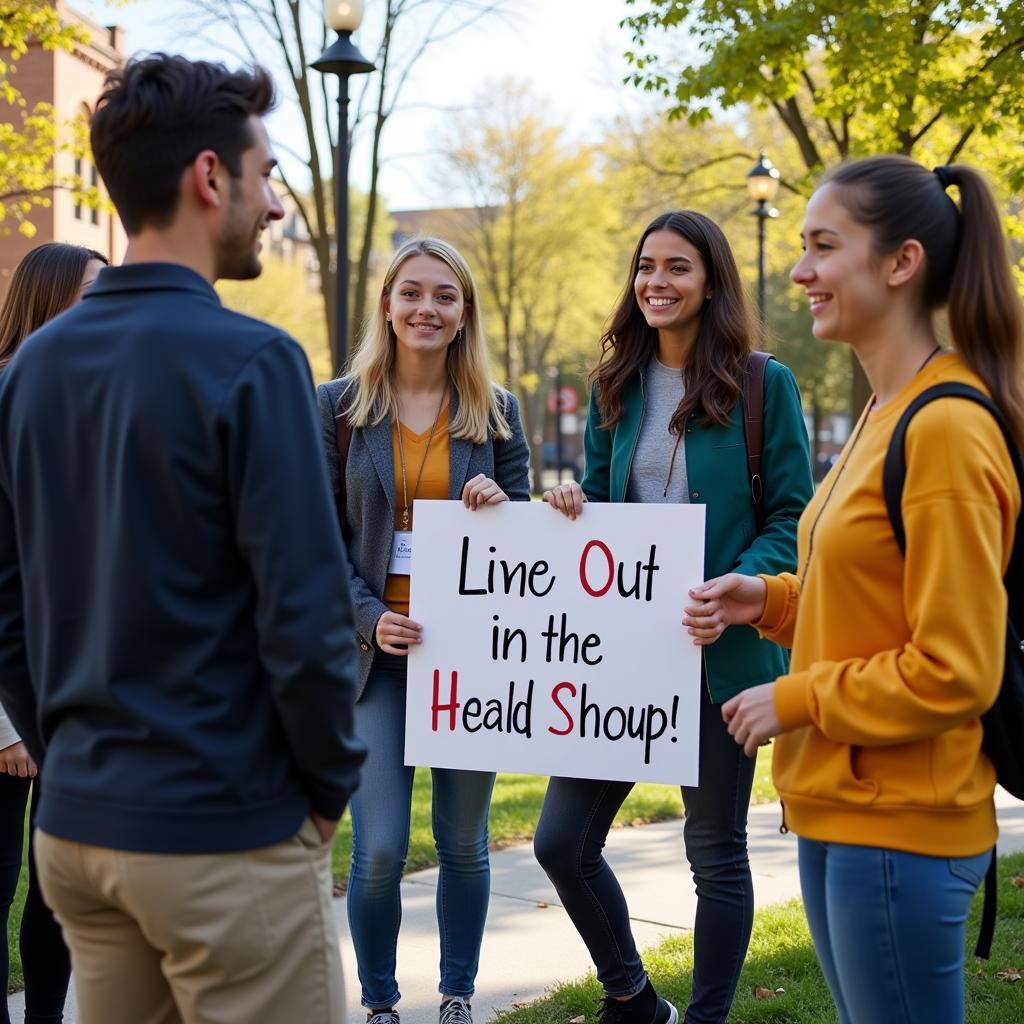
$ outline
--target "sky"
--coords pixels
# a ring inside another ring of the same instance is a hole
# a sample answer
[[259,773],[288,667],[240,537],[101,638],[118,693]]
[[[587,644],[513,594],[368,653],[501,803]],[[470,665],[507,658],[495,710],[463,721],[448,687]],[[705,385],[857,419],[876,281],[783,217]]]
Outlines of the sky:
[[[403,94],[408,109],[397,111],[385,130],[380,191],[392,210],[450,205],[460,197],[444,193],[431,166],[453,110],[481,93],[489,83],[510,77],[528,81],[551,119],[565,127],[571,139],[590,139],[617,114],[648,103],[622,81],[627,69],[623,57],[630,35],[617,24],[631,10],[623,0],[506,0],[507,16],[489,18],[425,52]],[[239,61],[219,48],[218,41],[231,42],[227,32],[211,42],[196,38],[193,25],[184,17],[168,17],[169,0],[138,0],[125,4],[71,0],[76,8],[102,24],[119,24],[126,29],[126,51],[165,50],[195,58],[216,56],[232,64]],[[298,165],[283,152],[284,147],[303,145],[294,112],[283,108],[268,120],[273,138],[283,144],[278,156],[293,177],[299,174]],[[350,181],[355,187],[368,187],[369,144],[357,141],[350,159]],[[376,37],[371,21],[378,4],[368,0],[365,25],[353,38],[358,45],[364,36],[364,53],[370,56]],[[360,82],[352,80],[352,96]]]

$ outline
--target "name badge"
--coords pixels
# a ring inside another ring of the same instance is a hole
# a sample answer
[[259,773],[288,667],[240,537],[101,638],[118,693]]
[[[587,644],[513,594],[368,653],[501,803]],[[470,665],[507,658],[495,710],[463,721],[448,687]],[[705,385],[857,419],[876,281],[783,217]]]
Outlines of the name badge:
[[394,535],[388,573],[395,575],[411,575],[412,544],[412,531],[396,531]]

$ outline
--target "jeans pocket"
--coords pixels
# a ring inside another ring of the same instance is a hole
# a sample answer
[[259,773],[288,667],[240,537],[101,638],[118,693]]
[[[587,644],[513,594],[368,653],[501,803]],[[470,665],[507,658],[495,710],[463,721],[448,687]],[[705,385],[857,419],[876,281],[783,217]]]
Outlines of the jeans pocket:
[[978,889],[989,867],[992,851],[987,851],[981,854],[970,857],[954,858],[949,858],[947,863],[951,874]]

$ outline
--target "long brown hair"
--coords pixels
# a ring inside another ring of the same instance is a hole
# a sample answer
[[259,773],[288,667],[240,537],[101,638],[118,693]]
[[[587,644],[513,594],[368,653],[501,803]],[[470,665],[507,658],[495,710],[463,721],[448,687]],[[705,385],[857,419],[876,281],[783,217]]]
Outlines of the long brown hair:
[[604,429],[611,429],[624,415],[623,393],[628,383],[656,352],[658,331],[649,326],[635,297],[634,286],[644,242],[655,231],[672,230],[696,248],[702,259],[711,295],[703,307],[697,337],[682,372],[685,393],[670,422],[669,430],[680,435],[689,416],[700,409],[706,422],[724,425],[741,396],[743,376],[757,331],[729,243],[718,225],[705,215],[687,210],[664,212],[647,225],[634,251],[625,287],[601,340],[601,360],[592,375]]
[[[917,239],[925,253],[922,302],[929,313],[948,305],[948,317],[955,347],[966,363],[982,380],[1008,421],[1019,447],[1024,447],[1024,316],[1014,284],[998,209],[986,180],[970,165],[956,164],[931,171],[907,157],[892,155],[866,158],[843,165],[826,178],[853,219],[870,228],[877,253],[892,253],[907,239]],[[952,184],[959,189],[959,208],[945,190]]]
[[54,242],[41,245],[31,250],[18,265],[12,277],[9,291],[0,313],[0,371],[9,363],[19,345],[29,334],[72,305],[81,286],[87,265],[94,259],[108,265],[108,259],[97,251],[80,246]]

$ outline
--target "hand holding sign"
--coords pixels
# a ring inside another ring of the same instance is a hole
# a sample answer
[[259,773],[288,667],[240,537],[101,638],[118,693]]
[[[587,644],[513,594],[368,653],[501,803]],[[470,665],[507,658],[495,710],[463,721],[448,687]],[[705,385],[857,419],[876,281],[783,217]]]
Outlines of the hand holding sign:
[[565,484],[561,484],[550,490],[544,492],[543,500],[568,518],[573,520],[582,513],[583,504],[587,502],[586,496],[576,481]]
[[417,502],[410,611],[427,625],[423,643],[410,650],[406,727],[406,763],[476,770],[495,770],[694,785],[697,779],[701,659],[679,622],[688,587],[703,577],[704,506],[695,505],[589,505],[584,527],[535,504],[505,503],[471,515],[457,502]]

